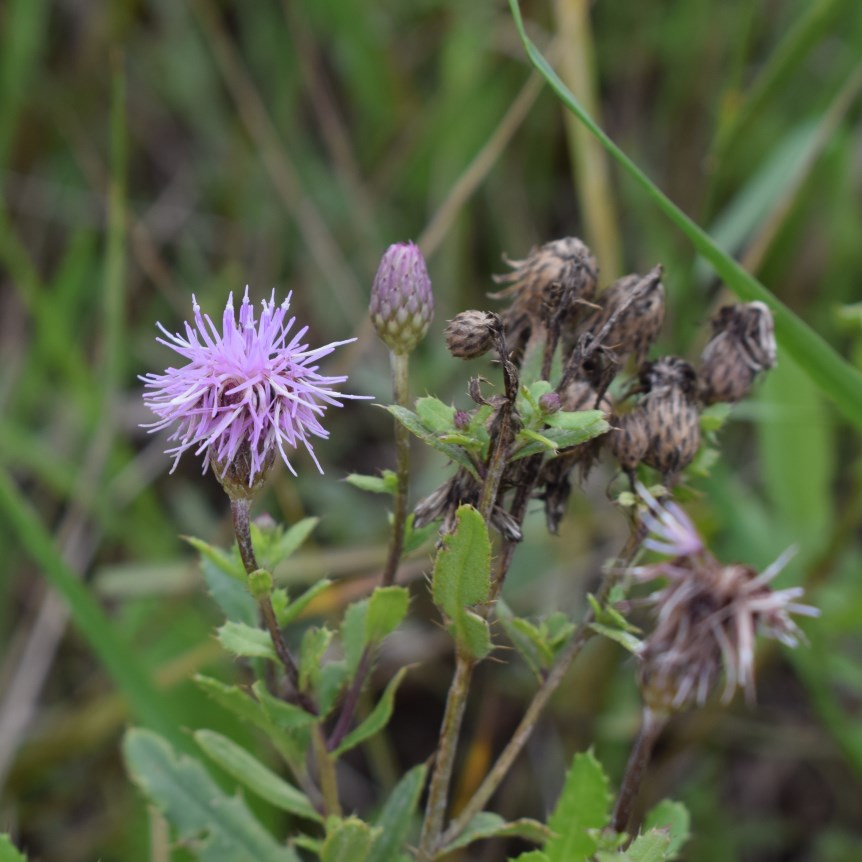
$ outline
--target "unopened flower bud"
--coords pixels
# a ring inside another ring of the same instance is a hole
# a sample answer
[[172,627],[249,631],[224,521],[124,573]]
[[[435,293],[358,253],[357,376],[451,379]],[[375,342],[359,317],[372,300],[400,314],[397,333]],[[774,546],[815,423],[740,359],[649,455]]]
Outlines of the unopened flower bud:
[[700,397],[705,405],[721,402],[734,403],[747,396],[757,375],[776,366],[776,347],[772,316],[768,307],[762,301],[722,307],[712,320],[713,336],[703,351],[699,373]]
[[248,577],[248,590],[255,599],[260,599],[265,598],[271,595],[273,588],[273,578],[270,572],[264,569],[255,569]]
[[496,334],[500,331],[501,324],[499,316],[489,312],[474,310],[469,310],[460,313],[448,322],[445,332],[445,336],[447,347],[453,356],[464,359],[469,359],[481,356],[494,347]]
[[383,255],[372,286],[369,308],[369,314],[379,336],[393,353],[400,354],[410,353],[424,337],[433,318],[434,304],[430,280],[423,255],[415,244],[409,242],[391,245]]
[[556,413],[561,409],[562,403],[560,396],[558,393],[552,391],[546,393],[539,398],[538,404],[543,413],[548,414]]
[[459,430],[465,430],[469,427],[470,421],[470,415],[465,411],[461,410],[457,410],[454,415],[454,425]]

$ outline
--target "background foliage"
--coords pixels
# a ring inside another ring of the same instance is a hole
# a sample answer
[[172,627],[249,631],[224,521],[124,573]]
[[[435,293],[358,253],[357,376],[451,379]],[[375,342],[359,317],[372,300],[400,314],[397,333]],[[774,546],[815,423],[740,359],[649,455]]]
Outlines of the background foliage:
[[[251,733],[216,711],[190,681],[195,673],[235,678],[211,634],[218,617],[183,533],[226,544],[230,534],[222,492],[189,457],[168,481],[163,441],[145,436],[137,373],[164,365],[166,352],[153,342],[155,319],[175,330],[190,313],[190,294],[218,314],[227,293],[249,282],[256,297],[294,290],[294,307],[319,342],[359,336],[330,368],[350,372],[352,389],[389,400],[387,356],[364,318],[371,278],[386,244],[413,237],[425,250],[435,287],[438,319],[414,361],[413,392],[464,402],[467,366],[448,358],[439,335],[444,320],[463,307],[489,307],[490,275],[540,241],[571,234],[583,236],[597,252],[605,279],[664,263],[672,316],[661,348],[696,356],[708,313],[725,295],[688,243],[637,186],[611,166],[581,137],[555,97],[532,76],[506,4],[500,0],[258,2],[123,0],[103,4],[9,0],[0,9],[0,493],[1,603],[0,823],[33,858],[138,860],[166,846],[165,825],[151,817],[119,764],[117,741],[131,708],[138,722],[150,715],[182,745],[184,729],[205,726],[254,747]],[[860,132],[862,13],[852,0],[689,0],[686,4],[601,0],[584,19],[581,1],[524,3],[529,33],[605,129],[675,202],[843,354],[862,364]],[[689,804],[695,831],[685,859],[846,860],[860,858],[862,789],[859,537],[862,491],[858,436],[796,365],[780,354],[779,367],[723,432],[723,457],[689,504],[720,556],[766,564],[793,541],[800,551],[786,578],[804,583],[825,615],[810,629],[811,649],[766,656],[757,709],[707,710],[677,719],[659,749],[642,804],[670,795]],[[287,522],[320,516],[315,536],[279,575],[295,586],[328,575],[339,584],[307,608],[308,619],[328,616],[368,591],[385,555],[386,503],[338,480],[392,466],[390,419],[383,411],[355,403],[331,418],[332,439],[318,448],[327,478],[300,456],[298,481],[281,471],[260,507]],[[496,803],[504,815],[542,815],[553,806],[573,752],[596,740],[598,756],[618,778],[639,714],[630,665],[615,645],[594,642]],[[422,660],[401,686],[390,732],[352,755],[348,804],[369,815],[379,791],[433,750],[450,670],[449,642],[435,626],[423,579],[429,554],[419,550],[401,570],[415,587],[410,624],[389,641],[376,675],[380,690],[401,663]],[[610,476],[598,472],[553,541],[537,514],[515,559],[505,599],[520,612],[576,611],[625,530],[604,496]],[[464,797],[516,720],[533,676],[515,661],[480,667],[468,716],[459,795]],[[412,500],[435,487],[446,462],[419,450]],[[279,812],[249,798],[263,822],[277,823]],[[501,845],[488,844],[488,859],[502,858]]]

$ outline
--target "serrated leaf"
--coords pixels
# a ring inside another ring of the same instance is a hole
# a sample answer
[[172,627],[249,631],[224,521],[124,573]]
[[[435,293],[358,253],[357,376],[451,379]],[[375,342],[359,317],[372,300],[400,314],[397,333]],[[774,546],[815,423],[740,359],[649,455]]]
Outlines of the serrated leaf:
[[427,768],[426,764],[421,764],[407,771],[393,790],[374,823],[380,830],[372,845],[367,862],[393,862],[406,843],[421,793],[425,783]]
[[459,836],[452,842],[445,847],[443,852],[447,853],[467,846],[474,841],[497,837],[517,837],[537,843],[542,844],[551,836],[550,830],[543,824],[535,820],[524,818],[514,821],[507,821],[498,814],[485,811],[477,814],[467,825]]
[[318,678],[322,665],[322,660],[334,633],[326,627],[311,627],[304,632],[301,643],[299,661],[299,678],[300,688],[304,691],[308,690]]
[[366,617],[366,640],[370,642],[380,642],[397,628],[403,620],[407,613],[409,604],[409,592],[406,587],[397,586],[377,587],[372,593],[368,601],[368,611]]
[[626,631],[598,623],[592,623],[589,627],[594,631],[613,641],[618,643],[631,653],[635,655],[639,655],[643,647],[643,641],[634,635]]
[[[294,730],[286,730],[277,726],[272,720],[260,702],[254,699],[237,686],[230,686],[209,677],[198,675],[193,680],[207,696],[242,720],[260,728],[269,740],[289,763],[302,763],[308,748],[309,739],[303,740],[302,735]],[[314,718],[300,710],[312,722]]]
[[424,425],[416,414],[406,408],[396,405],[389,405],[385,409],[393,415],[404,427],[428,445],[444,454],[452,461],[463,467],[475,478],[479,478],[475,467],[466,453],[458,447],[441,441],[436,433]]
[[202,557],[201,571],[210,594],[227,620],[246,624],[252,626],[256,624],[258,613],[257,601],[250,595],[248,588],[247,577],[243,574],[242,580],[238,580],[225,572],[208,558]]
[[366,862],[374,836],[371,827],[357,817],[351,817],[344,819],[329,817],[326,822],[327,834],[320,849],[320,856],[321,862]]
[[345,478],[345,481],[355,487],[367,492],[393,495],[397,493],[398,484],[397,475],[394,471],[388,470],[384,470],[381,476],[376,476],[352,473]]
[[0,835],[0,862],[27,862],[26,858],[13,844],[8,834],[4,833]]
[[276,661],[276,654],[269,633],[261,629],[240,622],[228,621],[217,629],[216,633],[219,641],[226,650],[237,656],[264,658]]
[[305,818],[322,822],[322,818],[315,809],[306,795],[279,776],[244,749],[226,737],[211,730],[199,730],[194,733],[195,740],[207,755],[226,772],[256,795],[281,809]]
[[292,622],[300,616],[317,596],[331,585],[333,582],[327,579],[322,579],[314,584],[302,593],[296,598],[288,602],[287,606],[277,615],[278,622],[283,627]]
[[454,431],[454,424],[455,408],[432,396],[425,396],[416,400],[416,414],[425,427],[435,433],[440,434]]
[[318,707],[321,717],[326,717],[335,705],[340,692],[347,682],[350,676],[346,661],[327,661],[320,670],[316,684],[318,703]]
[[390,681],[380,699],[366,719],[347,735],[333,753],[333,757],[339,757],[347,751],[369,738],[384,728],[391,717],[393,711],[395,694],[408,668],[403,666]]
[[600,851],[594,855],[598,862],[662,862],[668,858],[667,853],[670,840],[668,834],[657,830],[653,830],[637,837],[626,851]]
[[128,770],[133,780],[162,812],[175,828],[181,840],[193,842],[197,857],[205,862],[300,862],[291,848],[279,844],[259,823],[241,799],[225,795],[198,761],[185,756],[178,757],[169,744],[155,732],[133,728],[125,734],[123,752]]
[[[527,442],[522,448],[518,449],[510,460],[514,461],[549,450],[555,451],[569,448],[587,441],[608,431],[610,427],[603,418],[588,429],[569,429],[553,427],[545,428],[541,435],[526,430],[519,432],[519,436],[524,433],[529,439],[532,434],[532,442]],[[552,414],[549,419],[560,414]]]
[[607,825],[610,813],[611,799],[608,779],[592,751],[576,754],[566,778],[563,789],[554,811],[548,821],[548,826],[556,835],[549,840],[544,848],[550,862],[586,862],[597,850],[597,840],[590,834],[590,830],[600,830]]
[[455,530],[443,537],[443,545],[436,557],[432,579],[432,593],[435,604],[449,616],[453,618],[464,608],[487,601],[490,589],[490,543],[487,527],[478,510],[468,505],[462,505],[457,509]]
[[474,659],[481,660],[494,649],[490,634],[490,628],[487,620],[472,611],[461,610],[453,619],[449,626],[449,630],[461,650],[470,654]]
[[266,715],[275,726],[287,730],[295,730],[310,727],[318,718],[296,704],[290,703],[269,693],[262,681],[256,681],[253,686],[253,691]]
[[669,860],[676,858],[679,852],[690,836],[690,816],[687,808],[682,803],[670,800],[663,800],[647,813],[643,825],[643,829],[661,829],[666,830],[670,837],[670,841],[665,858]]

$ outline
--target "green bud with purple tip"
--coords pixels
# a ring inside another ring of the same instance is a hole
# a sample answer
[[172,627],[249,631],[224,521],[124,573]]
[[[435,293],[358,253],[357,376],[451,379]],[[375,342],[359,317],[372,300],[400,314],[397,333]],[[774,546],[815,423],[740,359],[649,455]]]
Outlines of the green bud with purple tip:
[[434,304],[430,280],[423,255],[414,242],[392,244],[383,255],[372,286],[369,310],[370,316],[379,336],[394,354],[407,354],[412,352],[425,335],[433,318]]

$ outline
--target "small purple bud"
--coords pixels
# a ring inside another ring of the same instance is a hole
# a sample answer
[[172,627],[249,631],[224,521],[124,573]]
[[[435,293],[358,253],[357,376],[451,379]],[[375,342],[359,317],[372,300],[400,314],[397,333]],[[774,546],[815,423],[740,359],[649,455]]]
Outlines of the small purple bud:
[[558,412],[561,408],[561,400],[560,395],[556,392],[551,391],[546,393],[539,398],[539,406],[543,413],[548,414]]
[[467,429],[470,423],[470,416],[466,411],[460,410],[456,410],[454,417],[454,421],[455,427],[459,430],[463,430]]
[[369,314],[379,336],[393,353],[406,354],[412,352],[425,335],[433,318],[434,304],[431,283],[424,258],[419,248],[412,242],[392,244],[383,255],[372,286],[369,308]]

